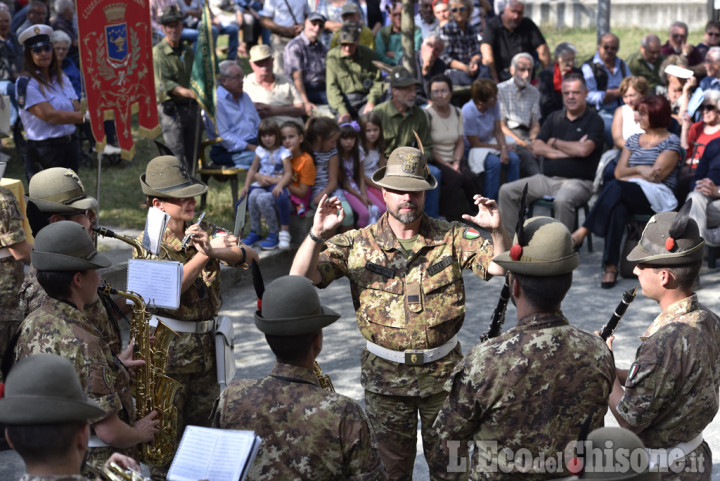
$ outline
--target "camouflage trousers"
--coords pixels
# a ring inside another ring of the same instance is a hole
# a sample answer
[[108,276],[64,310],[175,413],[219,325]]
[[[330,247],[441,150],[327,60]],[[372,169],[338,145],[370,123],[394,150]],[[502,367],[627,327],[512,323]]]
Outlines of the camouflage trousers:
[[429,467],[431,480],[466,480],[469,473],[448,473],[449,459],[443,447],[443,442],[432,428],[434,421],[448,394],[445,390],[427,397],[399,396],[383,395],[365,390],[365,399],[366,413],[377,439],[378,453],[384,464],[391,480],[411,481],[416,454],[418,414],[420,419],[424,454]]
[[677,466],[672,466],[665,472],[661,472],[661,481],[710,481],[713,467],[712,458],[712,453],[708,444],[705,440],[701,445],[688,455],[675,463],[682,463]]

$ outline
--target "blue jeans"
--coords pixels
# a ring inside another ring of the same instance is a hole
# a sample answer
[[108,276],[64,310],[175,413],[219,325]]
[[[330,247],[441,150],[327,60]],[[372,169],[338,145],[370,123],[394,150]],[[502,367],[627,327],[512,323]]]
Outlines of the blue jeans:
[[597,113],[602,119],[604,123],[605,129],[605,140],[608,145],[613,145],[612,132],[612,126],[614,111],[599,109]]
[[228,43],[228,51],[227,60],[235,60],[237,57],[237,50],[239,46],[239,38],[238,40],[239,26],[236,24],[232,23],[227,25],[218,27],[219,26],[212,26],[212,30],[214,42],[216,45],[218,35],[227,34],[229,38]]
[[495,155],[487,155],[485,162],[485,191],[484,196],[491,199],[497,200],[500,186],[500,181],[501,167],[506,168],[506,179],[508,183],[519,179],[520,164],[520,160],[518,156],[515,152],[509,151],[510,162],[506,165],[501,164],[499,156]]
[[428,165],[430,172],[437,180],[438,184],[436,188],[432,190],[426,191],[425,208],[425,212],[429,216],[435,218],[439,218],[439,212],[440,190],[442,174],[440,169],[433,165],[429,164]]

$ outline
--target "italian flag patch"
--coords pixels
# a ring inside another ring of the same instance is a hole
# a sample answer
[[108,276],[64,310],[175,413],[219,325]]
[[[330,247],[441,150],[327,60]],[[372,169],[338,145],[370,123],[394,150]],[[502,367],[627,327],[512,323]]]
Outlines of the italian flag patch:
[[480,235],[479,231],[473,228],[466,228],[463,233],[463,237],[467,239],[473,240],[478,238]]

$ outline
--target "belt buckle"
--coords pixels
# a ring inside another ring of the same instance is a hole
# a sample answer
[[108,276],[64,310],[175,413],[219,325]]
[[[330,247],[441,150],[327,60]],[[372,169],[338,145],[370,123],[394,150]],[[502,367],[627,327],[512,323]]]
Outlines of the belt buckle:
[[418,366],[424,364],[424,350],[405,350],[405,364],[409,365]]

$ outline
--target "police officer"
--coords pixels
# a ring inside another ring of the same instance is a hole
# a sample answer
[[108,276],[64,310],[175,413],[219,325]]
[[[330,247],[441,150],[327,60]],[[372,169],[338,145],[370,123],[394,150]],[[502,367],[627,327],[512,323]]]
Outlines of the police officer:
[[[637,245],[626,258],[637,264],[633,271],[638,277],[643,295],[656,301],[662,310],[643,335],[635,359],[629,369],[618,369],[609,405],[619,424],[635,432],[650,450],[650,463],[661,471],[663,479],[698,480],[710,479],[712,468],[712,456],[710,448],[701,435],[703,430],[712,420],[718,411],[718,394],[720,386],[720,318],[700,304],[692,289],[701,267],[705,242],[695,222],[689,215],[692,201],[688,201],[678,213],[666,212],[657,214],[650,219]],[[607,344],[612,346],[612,337]]]
[[97,269],[110,266],[110,260],[97,252],[90,238],[81,226],[71,221],[60,221],[43,228],[37,235],[31,256],[33,265],[37,270],[38,281],[49,297],[21,323],[15,353],[16,362],[37,353],[48,353],[60,355],[72,362],[86,394],[100,405],[105,414],[93,418],[88,461],[100,467],[114,451],[129,449],[128,454],[132,455],[132,448],[141,443],[152,441],[157,430],[156,410],[136,421],[130,386],[130,369],[144,363],[132,359],[132,344],[117,356],[112,353],[93,320],[85,314],[84,306],[95,303],[100,280]]
[[301,276],[284,276],[269,284],[262,300],[263,310],[255,313],[255,324],[265,337],[278,361],[270,376],[257,380],[241,380],[233,382],[221,395],[215,422],[216,428],[252,430],[263,439],[258,454],[248,474],[248,480],[275,479],[312,479],[316,481],[342,479],[383,480],[386,474],[377,452],[374,438],[361,407],[351,399],[322,388],[313,370],[315,359],[322,349],[323,339],[322,329],[336,321],[341,316],[328,307],[321,305],[317,292],[310,281]]
[[339,277],[348,277],[360,331],[367,340],[367,348],[362,355],[362,382],[365,389],[366,411],[378,439],[380,455],[392,479],[411,479],[414,463],[418,412],[421,416],[424,451],[432,472],[444,472],[447,462],[431,425],[447,394],[442,388],[453,367],[462,357],[457,335],[465,317],[465,297],[462,269],[470,269],[484,280],[505,271],[491,259],[505,250],[508,242],[507,235],[500,223],[500,214],[494,201],[477,195],[474,200],[479,209],[475,216],[465,215],[464,220],[489,231],[492,242],[470,225],[432,219],[423,212],[426,191],[436,187],[438,181],[428,172],[425,156],[420,150],[401,146],[392,153],[386,166],[376,171],[372,178],[382,189],[387,211],[375,225],[330,237],[344,218],[340,200],[325,196],[321,199],[308,237],[298,249],[290,274],[304,275],[323,288]]
[[28,180],[37,172],[50,167],[66,167],[77,171],[80,154],[79,143],[73,135],[75,131],[75,124],[83,123],[85,119],[76,94],[69,79],[62,71],[53,50],[50,36],[53,31],[51,27],[39,24],[29,27],[19,35],[18,40],[24,47],[24,70],[15,84],[20,116],[26,133],[27,145],[25,156],[25,169]]
[[193,49],[186,43],[181,41],[183,26],[183,16],[176,4],[165,7],[159,20],[165,37],[153,47],[154,72],[158,109],[164,142],[176,157],[180,159],[188,170],[192,171],[193,164],[197,156],[199,128],[198,107],[195,94],[190,87],[190,81],[194,56]]
[[[71,362],[58,355],[50,354],[36,354],[18,362],[9,375],[5,384],[4,397],[0,398],[0,421],[7,424],[5,435],[9,443],[23,459],[27,472],[20,481],[46,481],[50,479],[73,481],[87,481],[86,477],[81,475],[81,468],[88,443],[90,420],[106,415],[104,410],[95,402],[87,397]],[[117,463],[123,468],[139,471],[139,465],[130,457],[115,454],[108,460]]]
[[[433,426],[443,439],[457,443],[456,448],[475,442],[475,458],[472,463],[471,479],[502,479],[523,475],[530,479],[545,479],[569,474],[564,465],[526,464],[524,459],[505,454],[529,450],[533,457],[554,458],[558,452],[563,452],[569,442],[579,438],[585,421],[589,418],[589,428],[602,427],[615,372],[612,354],[599,337],[571,325],[561,312],[561,304],[572,283],[572,273],[579,263],[579,254],[573,251],[570,232],[560,221],[547,217],[536,217],[525,221],[523,230],[518,232],[511,250],[496,257],[493,261],[508,270],[510,292],[517,311],[517,326],[504,333],[475,346],[455,368],[448,384],[450,392]],[[447,465],[455,465],[447,458]]]

